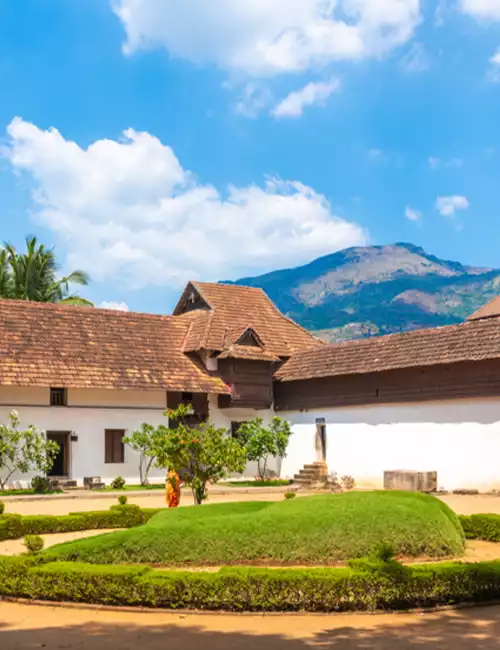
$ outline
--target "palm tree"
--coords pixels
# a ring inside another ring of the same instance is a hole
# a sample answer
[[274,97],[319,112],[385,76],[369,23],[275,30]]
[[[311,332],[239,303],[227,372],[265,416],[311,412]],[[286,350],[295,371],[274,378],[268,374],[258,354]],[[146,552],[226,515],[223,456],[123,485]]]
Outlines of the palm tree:
[[38,244],[37,237],[27,237],[26,242],[26,253],[18,253],[15,247],[7,243],[0,251],[0,297],[14,299],[40,302],[61,303],[76,305],[93,306],[93,303],[78,295],[70,293],[70,284],[76,284],[86,286],[89,281],[89,277],[85,272],[78,270],[58,279],[57,275],[58,267],[55,255],[54,249],[48,249],[42,244]]

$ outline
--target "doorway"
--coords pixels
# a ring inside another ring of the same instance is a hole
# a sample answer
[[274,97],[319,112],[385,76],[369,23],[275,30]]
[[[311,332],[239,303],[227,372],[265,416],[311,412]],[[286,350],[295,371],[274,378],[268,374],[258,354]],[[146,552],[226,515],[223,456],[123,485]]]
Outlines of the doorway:
[[317,461],[322,462],[326,462],[327,458],[327,438],[326,423],[324,419],[318,419],[316,422],[316,441],[315,439],[316,453]]
[[47,439],[55,442],[59,445],[59,449],[54,459],[53,465],[51,469],[47,474],[50,477],[65,478],[69,478],[69,467],[70,445],[70,432],[47,432]]

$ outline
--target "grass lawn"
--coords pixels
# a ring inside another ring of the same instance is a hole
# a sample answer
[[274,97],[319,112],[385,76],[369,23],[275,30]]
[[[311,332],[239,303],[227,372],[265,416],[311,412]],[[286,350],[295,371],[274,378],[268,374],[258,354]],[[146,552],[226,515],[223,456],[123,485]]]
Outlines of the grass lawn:
[[228,487],[279,487],[291,485],[291,481],[287,480],[281,480],[258,480],[236,481],[231,481],[221,482],[216,485]]
[[285,563],[292,564],[325,565],[346,559],[367,556],[382,542],[392,543],[398,554],[409,557],[425,555],[431,557],[458,556],[464,552],[463,532],[457,517],[443,502],[428,495],[394,492],[354,492],[344,494],[307,497],[277,502],[245,502],[208,505],[167,510],[156,515],[145,525],[137,528],[56,546],[46,552],[49,557],[56,560],[80,561],[98,564],[143,563],[169,566]]

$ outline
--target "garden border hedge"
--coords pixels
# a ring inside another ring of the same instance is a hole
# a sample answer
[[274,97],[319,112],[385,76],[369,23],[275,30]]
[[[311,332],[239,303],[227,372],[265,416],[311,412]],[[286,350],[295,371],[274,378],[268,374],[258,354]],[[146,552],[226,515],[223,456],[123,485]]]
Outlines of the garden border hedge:
[[136,566],[108,566],[73,563],[42,563],[41,558],[25,557],[0,557],[0,596],[6,597],[120,606],[139,606],[155,608],[262,612],[285,611],[327,612],[396,610],[491,601],[500,598],[500,562],[473,564],[448,563],[413,567],[403,567],[394,563],[334,569],[283,569],[225,568],[216,573],[204,572],[168,571]]
[[496,514],[474,514],[469,516],[459,515],[459,519],[467,539],[476,539],[495,542],[500,542],[500,515]]
[[116,505],[105,511],[96,511],[73,513],[58,516],[46,515],[30,515],[26,516],[15,514],[8,514],[0,515],[0,541],[22,538],[26,535],[35,535],[115,528],[130,528],[144,524],[153,516],[162,510],[160,509],[142,509],[135,505]]

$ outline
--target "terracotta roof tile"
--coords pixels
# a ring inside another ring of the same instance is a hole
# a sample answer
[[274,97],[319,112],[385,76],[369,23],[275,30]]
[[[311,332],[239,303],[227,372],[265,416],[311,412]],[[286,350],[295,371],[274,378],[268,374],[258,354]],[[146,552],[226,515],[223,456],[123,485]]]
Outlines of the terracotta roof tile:
[[468,319],[469,321],[482,319],[496,317],[500,316],[500,296],[498,296],[492,300],[484,306],[471,315]]
[[[193,327],[188,338],[189,351],[205,349],[220,352],[227,347],[229,333],[230,341],[237,332],[240,336],[248,328],[255,330],[266,352],[275,357],[288,357],[296,351],[306,348],[323,346],[324,344],[307,331],[282,314],[270,299],[261,289],[236,285],[195,282],[191,284],[209,306],[211,310],[199,310],[200,315],[193,322]],[[191,317],[189,312],[178,317],[182,319]],[[210,319],[207,314],[211,314]]]
[[0,301],[0,384],[26,386],[61,386],[70,388],[137,389],[154,389],[195,392],[228,393],[229,389],[221,379],[208,372],[201,363],[184,354],[182,350],[190,324],[187,319],[125,312],[18,301]]
[[259,347],[232,344],[217,357],[220,359],[230,358],[263,361],[279,362],[280,358],[266,351]]
[[329,345],[319,349],[295,353],[277,372],[275,378],[282,381],[290,381],[335,376],[370,373],[412,367],[417,367],[500,358],[500,318],[492,318],[487,320],[471,321],[456,325],[415,331]]

